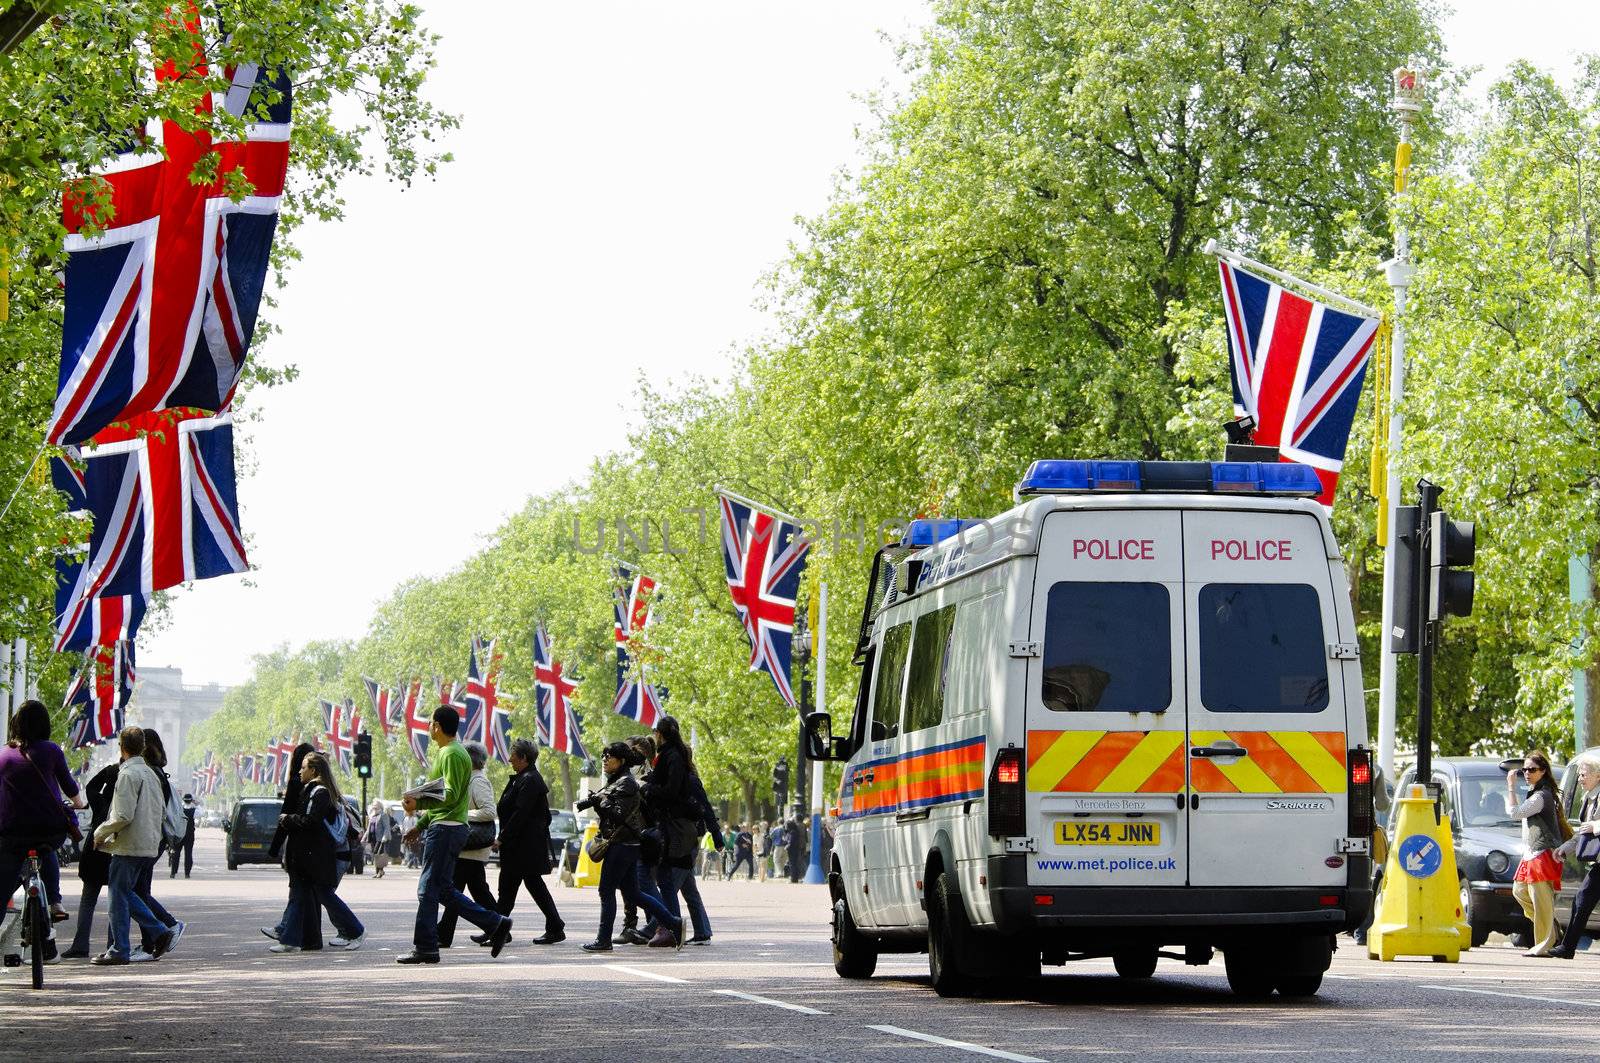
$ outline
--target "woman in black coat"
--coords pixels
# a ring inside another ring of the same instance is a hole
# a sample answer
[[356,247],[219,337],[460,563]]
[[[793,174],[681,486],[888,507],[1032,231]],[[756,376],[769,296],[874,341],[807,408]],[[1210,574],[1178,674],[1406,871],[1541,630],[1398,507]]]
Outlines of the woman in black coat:
[[85,787],[85,797],[91,813],[91,826],[85,833],[77,872],[82,884],[75,935],[71,947],[61,955],[65,958],[86,958],[91,954],[90,943],[94,911],[101,891],[108,883],[110,856],[94,848],[93,831],[107,819],[121,763],[113,762],[94,775]]
[[550,826],[549,788],[536,768],[537,748],[528,738],[513,741],[509,756],[513,771],[498,803],[499,835],[493,846],[500,858],[498,909],[501,914],[509,916],[513,910],[519,888],[525,886],[546,920],[544,934],[534,940],[534,944],[552,944],[565,939],[563,922],[543,878],[552,869]]
[[[279,942],[268,950],[275,953],[299,952],[303,943],[310,948],[321,948],[320,908],[326,907],[340,937],[332,943],[335,947],[358,948],[364,936],[364,927],[335,892],[349,861],[347,812],[325,756],[314,752],[304,757],[299,778],[303,784],[300,810],[280,815],[279,826],[284,835],[285,866],[290,876],[291,913]],[[314,940],[301,937],[308,923],[313,929]],[[300,910],[311,914],[309,921],[297,917]]]

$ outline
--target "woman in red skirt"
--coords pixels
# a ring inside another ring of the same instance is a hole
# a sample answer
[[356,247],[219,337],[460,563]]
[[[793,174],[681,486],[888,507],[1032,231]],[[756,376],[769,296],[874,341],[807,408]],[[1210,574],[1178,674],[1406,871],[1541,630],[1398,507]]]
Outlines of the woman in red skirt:
[[[1527,853],[1515,873],[1513,894],[1533,926],[1533,945],[1523,956],[1547,956],[1557,942],[1554,920],[1554,897],[1561,881],[1561,862],[1553,852],[1563,842],[1560,830],[1560,794],[1551,778],[1550,763],[1544,753],[1535,751],[1527,753],[1521,770],[1513,769],[1507,773],[1507,806],[1512,816],[1523,821],[1523,838]],[[1519,804],[1516,799],[1516,784],[1519,776],[1527,780],[1529,796]]]

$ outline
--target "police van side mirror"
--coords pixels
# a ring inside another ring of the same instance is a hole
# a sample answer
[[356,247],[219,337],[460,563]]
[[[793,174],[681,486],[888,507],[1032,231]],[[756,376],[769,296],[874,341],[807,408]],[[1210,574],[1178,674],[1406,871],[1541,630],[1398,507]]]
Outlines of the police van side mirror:
[[831,715],[825,712],[815,711],[808,714],[804,720],[804,732],[808,757],[813,760],[828,761],[846,761],[853,752],[847,739],[833,738]]

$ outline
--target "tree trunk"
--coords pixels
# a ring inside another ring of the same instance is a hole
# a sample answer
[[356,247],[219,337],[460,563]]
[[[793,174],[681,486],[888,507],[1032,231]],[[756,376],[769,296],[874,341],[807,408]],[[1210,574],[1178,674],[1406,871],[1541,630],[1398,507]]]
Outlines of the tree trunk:
[[566,806],[569,807],[575,803],[578,798],[573,779],[570,756],[562,755],[560,759],[561,772]]

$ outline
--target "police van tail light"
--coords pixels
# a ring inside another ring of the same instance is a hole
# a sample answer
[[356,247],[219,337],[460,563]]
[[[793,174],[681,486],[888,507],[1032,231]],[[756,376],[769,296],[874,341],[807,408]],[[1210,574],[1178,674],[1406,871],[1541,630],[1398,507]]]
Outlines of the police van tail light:
[[1365,837],[1371,835],[1374,828],[1373,784],[1374,778],[1372,755],[1370,750],[1360,747],[1348,751],[1349,834],[1353,837]]
[[1022,750],[1013,746],[1000,750],[996,755],[990,772],[988,799],[989,835],[999,837],[1019,836],[1026,833],[1024,798],[1025,790],[1025,766]]

